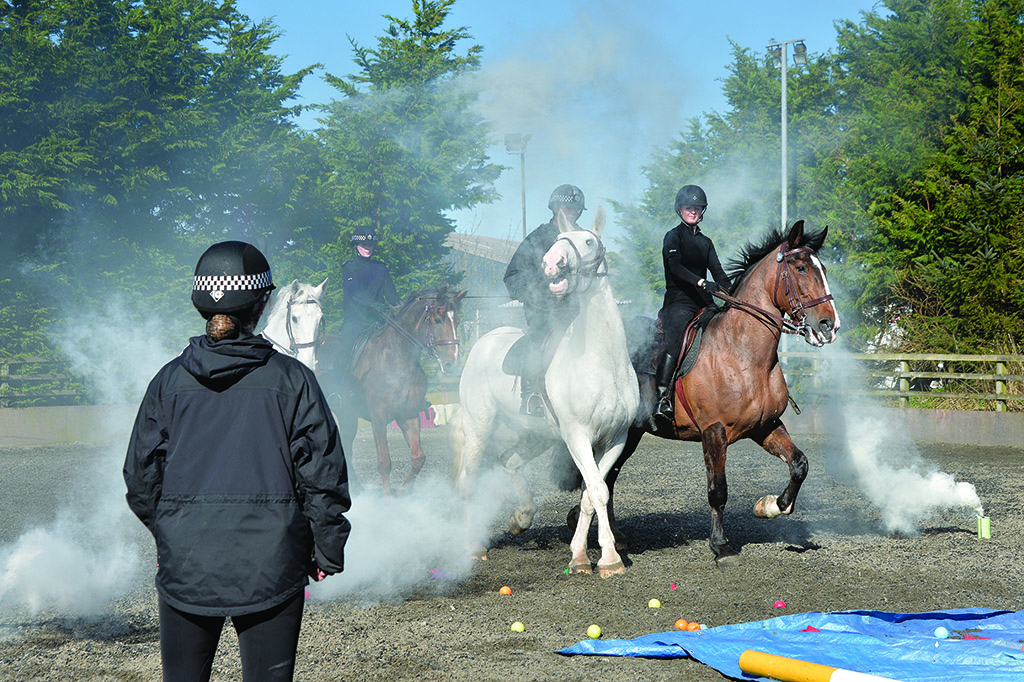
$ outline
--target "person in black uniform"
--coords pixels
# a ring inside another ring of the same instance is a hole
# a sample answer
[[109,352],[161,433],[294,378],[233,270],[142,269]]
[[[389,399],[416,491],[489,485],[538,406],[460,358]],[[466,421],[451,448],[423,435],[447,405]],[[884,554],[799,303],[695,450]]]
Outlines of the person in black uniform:
[[544,256],[560,235],[556,217],[561,212],[574,227],[585,208],[585,197],[579,188],[570,184],[563,184],[554,189],[547,204],[552,213],[552,219],[533,230],[518,246],[508,265],[503,278],[510,298],[522,302],[527,325],[526,334],[527,347],[521,371],[522,413],[533,416],[544,416],[543,404],[538,392],[544,369],[541,356],[541,346],[546,336],[555,326],[572,320],[579,313],[578,302],[569,298],[559,299],[550,293],[542,262]]
[[375,246],[378,240],[376,234],[368,228],[357,228],[351,239],[357,255],[342,265],[344,319],[339,335],[338,346],[341,352],[343,371],[347,374],[355,360],[352,356],[354,347],[361,335],[380,321],[387,306],[399,303],[399,298],[391,277],[384,263],[372,257]]
[[[711,292],[731,289],[731,283],[722,266],[711,238],[702,232],[699,225],[707,206],[706,194],[698,185],[686,185],[677,192],[674,211],[682,218],[680,224],[667,232],[664,238],[662,251],[665,274],[666,290],[660,316],[665,334],[665,349],[657,367],[655,381],[658,397],[655,416],[673,420],[674,403],[670,385],[677,364],[686,327],[701,309],[714,304]],[[709,270],[713,280],[707,280]]]
[[350,507],[347,473],[337,428],[313,373],[298,360],[276,352],[268,340],[252,334],[274,287],[268,262],[254,246],[232,240],[210,246],[197,263],[191,301],[207,321],[206,334],[191,338],[185,350],[161,369],[149,385],[135,421],[123,470],[128,505],[155,537],[163,682],[208,681],[225,617],[230,617],[238,635],[244,681],[292,680],[304,602],[304,590],[310,576],[316,581],[343,570],[344,549],[351,527],[345,516]]

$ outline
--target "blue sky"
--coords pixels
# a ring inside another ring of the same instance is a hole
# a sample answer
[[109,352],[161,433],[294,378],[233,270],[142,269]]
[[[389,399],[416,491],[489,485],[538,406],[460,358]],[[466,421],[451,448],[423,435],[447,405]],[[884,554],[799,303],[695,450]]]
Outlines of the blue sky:
[[[491,150],[492,161],[509,167],[495,185],[503,198],[493,204],[453,214],[458,231],[519,240],[523,236],[519,155],[509,155],[501,142],[505,133],[518,132],[532,135],[526,150],[527,230],[551,217],[546,205],[551,189],[565,181],[581,186],[587,197],[588,211],[580,221],[584,227],[598,205],[633,199],[646,187],[641,169],[655,149],[664,148],[696,115],[727,109],[720,84],[733,60],[730,40],[759,54],[771,40],[804,39],[812,56],[835,48],[835,20],[848,19],[856,23],[875,6],[874,0],[774,0],[770,2],[731,0],[641,0],[610,2],[603,0],[518,0],[459,0],[450,14],[446,27],[464,26],[483,49],[480,83],[485,87],[480,110],[493,126],[497,143]],[[382,14],[411,18],[412,0],[344,0],[333,2],[262,0],[236,0],[237,9],[253,19],[272,18],[282,33],[272,51],[285,57],[285,70],[291,72],[317,62],[325,65],[302,86],[303,103],[322,103],[334,99],[336,92],[320,79],[325,71],[342,77],[355,71],[348,37],[371,49],[388,24]],[[306,128],[317,125],[312,115],[300,121]],[[611,214],[608,234],[619,237]],[[713,222],[714,194],[707,220]],[[680,186],[694,179],[679,178]]]

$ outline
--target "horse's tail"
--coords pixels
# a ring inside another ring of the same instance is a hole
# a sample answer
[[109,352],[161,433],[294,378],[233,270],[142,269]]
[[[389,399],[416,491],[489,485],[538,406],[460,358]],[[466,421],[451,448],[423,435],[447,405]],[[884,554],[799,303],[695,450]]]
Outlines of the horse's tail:
[[456,485],[460,485],[464,467],[464,460],[465,438],[463,427],[463,419],[461,405],[456,405],[450,421],[452,428],[452,445],[453,449],[452,478]]
[[555,446],[551,462],[550,475],[558,490],[569,492],[582,489],[583,478],[567,447],[563,442]]

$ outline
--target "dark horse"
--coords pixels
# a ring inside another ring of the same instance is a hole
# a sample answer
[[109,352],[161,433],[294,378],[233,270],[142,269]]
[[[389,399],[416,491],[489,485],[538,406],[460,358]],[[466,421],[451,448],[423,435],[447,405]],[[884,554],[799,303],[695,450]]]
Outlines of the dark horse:
[[351,453],[359,416],[370,420],[378,458],[378,470],[381,476],[383,495],[388,498],[392,494],[390,476],[392,466],[386,435],[387,426],[393,421],[397,422],[410,448],[412,467],[402,487],[410,487],[424,463],[424,455],[420,441],[420,413],[425,407],[427,377],[420,363],[420,354],[425,351],[438,362],[441,372],[447,373],[457,366],[459,358],[457,311],[466,291],[454,293],[445,285],[438,289],[421,291],[408,297],[393,316],[388,316],[370,335],[354,364],[353,376],[355,384],[352,388],[357,404],[343,407],[338,417],[343,445],[347,452]]
[[[712,516],[710,545],[719,561],[739,556],[729,545],[722,525],[727,495],[725,467],[727,446],[748,437],[789,466],[789,483],[780,496],[768,495],[758,500],[753,513],[765,519],[793,513],[797,495],[809,469],[804,453],[794,444],[780,418],[790,398],[778,355],[778,346],[782,333],[800,334],[811,345],[818,347],[835,340],[840,324],[826,278],[826,269],[815,255],[823,243],[828,229],[805,235],[803,221],[797,221],[787,233],[775,229],[762,243],[748,245],[730,266],[735,292],[720,297],[726,301],[723,311],[712,318],[703,334],[701,349],[691,369],[674,382],[675,422],[652,424],[641,415],[630,430],[623,453],[606,478],[610,494],[622,464],[633,454],[645,432],[666,439],[701,441],[706,466],[708,499]],[[633,354],[643,395],[652,395],[652,357],[641,352]],[[651,350],[654,320],[646,322],[646,349]],[[574,527],[576,510],[570,513],[570,527]],[[624,546],[621,535],[615,528],[616,539]]]

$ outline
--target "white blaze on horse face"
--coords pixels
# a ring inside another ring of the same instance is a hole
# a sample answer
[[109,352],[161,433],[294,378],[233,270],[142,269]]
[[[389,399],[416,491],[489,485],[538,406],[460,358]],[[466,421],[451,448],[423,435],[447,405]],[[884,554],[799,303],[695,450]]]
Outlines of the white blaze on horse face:
[[[824,305],[828,305],[832,308],[833,314],[833,326],[831,330],[830,338],[824,340],[828,343],[834,341],[840,328],[841,324],[838,310],[833,299],[828,301]],[[825,269],[816,254],[811,254],[811,260],[819,275],[823,284],[826,296],[831,296],[830,287],[826,276]]]

